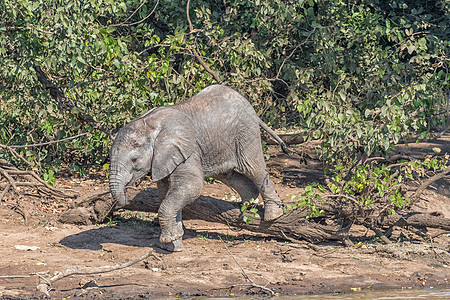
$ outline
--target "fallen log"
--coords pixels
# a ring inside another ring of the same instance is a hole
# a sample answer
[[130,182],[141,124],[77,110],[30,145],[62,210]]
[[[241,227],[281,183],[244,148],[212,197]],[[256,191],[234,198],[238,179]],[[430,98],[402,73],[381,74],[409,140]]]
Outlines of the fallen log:
[[[322,224],[314,220],[306,219],[307,211],[298,209],[290,211],[279,218],[271,222],[264,222],[264,211],[262,207],[257,208],[261,218],[255,218],[253,222],[248,224],[243,221],[243,215],[241,211],[241,203],[237,202],[231,202],[207,196],[201,196],[198,200],[183,209],[183,220],[198,219],[207,221],[221,223],[255,232],[268,234],[285,239],[290,239],[294,240],[305,239],[312,242],[318,242],[326,240],[342,240],[346,235],[346,229],[342,227],[340,222],[331,222],[337,217],[329,212],[324,214],[321,218],[328,218],[330,224]],[[147,189],[136,194],[134,190],[129,192],[134,199],[126,208],[133,210],[153,212],[157,212],[159,207],[159,203],[155,189]]]
[[450,231],[450,220],[442,215],[438,213],[425,213],[411,212],[401,215],[389,215],[381,219],[380,226],[386,227],[390,227],[394,226],[403,227],[411,226],[417,228],[427,228],[425,227],[440,229],[447,231]]
[[[279,137],[288,145],[294,145],[304,143],[305,141],[302,133],[297,133],[299,134],[279,134]],[[269,135],[263,135],[263,139],[266,144],[269,145],[278,145],[279,143]]]
[[[229,226],[248,230],[252,232],[267,234],[278,238],[292,241],[305,240],[314,243],[333,240],[348,242],[348,232],[353,223],[360,223],[357,219],[357,205],[345,205],[342,199],[337,198],[329,201],[327,207],[323,207],[324,211],[319,217],[307,218],[308,211],[303,209],[288,210],[283,216],[271,222],[263,222],[264,212],[263,207],[258,207],[259,218],[255,218],[253,222],[248,224],[243,219],[244,215],[241,211],[241,203],[227,201],[207,196],[203,196],[183,209],[183,220],[196,219],[225,224]],[[103,190],[94,195],[90,195],[74,202],[74,207],[63,213],[59,220],[64,223],[87,224],[93,224],[101,222],[113,211],[114,205],[113,199],[107,191]],[[434,214],[428,214],[408,211],[403,214],[394,215],[383,218],[378,225],[382,227],[405,227],[412,226],[418,228],[436,228],[450,231],[450,219]],[[134,188],[127,188],[129,203],[123,208],[130,210],[157,213],[160,205],[156,189],[150,188],[140,191]]]
[[[348,224],[341,218],[337,217],[339,214],[331,210],[326,212],[318,218],[310,219],[306,218],[307,211],[299,209],[293,210],[288,212],[279,218],[272,222],[263,222],[264,212],[262,207],[257,208],[261,218],[255,218],[253,222],[248,224],[243,221],[243,214],[241,211],[241,204],[237,202],[231,202],[206,196],[201,196],[198,200],[186,206],[183,210],[183,220],[198,219],[225,224],[229,226],[245,229],[253,232],[262,233],[288,240],[299,240],[304,239],[311,242],[319,242],[329,240],[342,240],[347,236]],[[100,192],[98,197],[88,197],[90,201],[79,201],[80,206],[72,208],[61,215],[59,220],[64,223],[89,224],[95,223],[106,217],[113,206],[113,202],[112,198],[109,194],[105,195],[104,192]],[[149,188],[142,191],[138,191],[134,189],[128,189],[127,191],[130,201],[124,208],[128,210],[150,212],[158,212],[160,202],[158,199],[156,189]]]

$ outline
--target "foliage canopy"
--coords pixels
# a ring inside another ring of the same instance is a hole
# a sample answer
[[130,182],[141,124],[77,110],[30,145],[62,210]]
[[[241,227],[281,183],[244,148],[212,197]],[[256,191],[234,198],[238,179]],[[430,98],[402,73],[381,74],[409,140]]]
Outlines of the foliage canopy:
[[[397,0],[393,1],[292,0],[216,1],[192,0],[190,6],[191,32],[186,14],[187,1],[141,0],[66,1],[56,0],[3,0],[0,4],[0,143],[8,145],[30,144],[68,137],[90,130],[90,136],[63,143],[53,144],[43,148],[27,148],[22,150],[29,159],[48,167],[71,161],[99,166],[106,163],[110,137],[76,117],[82,113],[90,116],[98,124],[118,128],[153,106],[173,104],[184,100],[218,80],[198,61],[197,53],[223,83],[235,87],[251,101],[260,116],[273,126],[300,125],[308,138],[322,140],[321,149],[324,159],[349,162],[359,155],[384,153],[410,133],[425,133],[446,120],[442,116],[448,116],[449,87],[448,83],[450,4],[446,1]],[[70,112],[61,109],[61,105],[37,80],[35,66],[41,67],[71,104]]]

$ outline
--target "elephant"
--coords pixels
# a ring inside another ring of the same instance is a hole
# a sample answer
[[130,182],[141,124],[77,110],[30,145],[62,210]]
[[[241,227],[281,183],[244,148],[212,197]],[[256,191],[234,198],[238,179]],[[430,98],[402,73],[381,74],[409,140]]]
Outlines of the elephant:
[[287,146],[258,116],[248,100],[232,88],[222,85],[211,85],[189,99],[174,105],[154,108],[133,120],[118,131],[110,151],[110,169],[109,182],[110,190],[117,207],[122,207],[128,203],[125,187],[133,184],[150,171],[152,181],[157,183],[158,198],[161,202],[158,212],[159,223],[161,231],[159,240],[161,248],[171,251],[183,251],[182,237],[184,233],[182,221],[182,207],[196,200],[200,196],[205,178],[214,178],[228,185],[238,193],[244,202],[261,194],[264,205],[264,221],[270,222],[280,217],[284,213],[283,204],[277,193],[266,169],[261,142],[260,127],[267,131],[281,146],[286,153]]

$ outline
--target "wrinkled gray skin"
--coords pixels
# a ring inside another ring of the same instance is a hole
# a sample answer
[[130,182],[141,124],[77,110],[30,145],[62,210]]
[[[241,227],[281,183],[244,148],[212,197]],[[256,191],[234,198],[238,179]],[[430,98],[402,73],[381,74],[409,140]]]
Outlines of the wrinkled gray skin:
[[193,97],[177,105],[153,109],[129,123],[118,132],[110,152],[111,163],[110,180],[110,190],[119,207],[127,204],[125,188],[151,171],[151,179],[157,183],[158,195],[162,201],[158,213],[161,230],[160,241],[162,247],[172,251],[181,251],[183,231],[181,211],[184,206],[196,200],[200,195],[205,177],[211,177],[220,180],[236,190],[244,202],[261,194],[265,205],[264,220],[271,221],[283,214],[282,204],[266,169],[260,138],[260,126],[270,133],[281,145],[285,151],[285,145],[278,136],[259,119],[249,102],[235,90],[225,86],[213,85],[203,90]]

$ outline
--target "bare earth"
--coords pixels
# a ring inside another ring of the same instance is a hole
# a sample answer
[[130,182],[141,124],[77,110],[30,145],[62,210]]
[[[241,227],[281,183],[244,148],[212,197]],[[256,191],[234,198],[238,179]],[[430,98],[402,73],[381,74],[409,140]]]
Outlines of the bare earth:
[[[57,298],[79,297],[89,299],[129,299],[141,297],[154,299],[181,296],[206,296],[245,295],[252,293],[264,294],[261,288],[243,286],[251,280],[257,285],[269,288],[280,295],[336,293],[344,293],[393,288],[449,288],[450,269],[449,232],[444,233],[431,240],[425,240],[410,231],[397,229],[391,239],[397,242],[392,245],[382,245],[373,232],[354,226],[352,237],[355,247],[345,247],[341,244],[335,243],[312,245],[301,242],[297,244],[242,230],[238,231],[224,225],[195,220],[185,221],[184,251],[179,253],[169,253],[156,247],[159,231],[154,214],[137,212],[117,211],[109,224],[86,226],[79,226],[57,223],[58,213],[67,208],[67,203],[56,203],[30,196],[21,200],[23,205],[31,216],[25,225],[24,217],[5,205],[0,205],[0,298],[35,298],[43,295],[35,290],[39,279],[35,274],[61,271],[70,266],[91,267],[120,264],[138,257],[153,248],[155,255],[127,268],[108,273],[67,277],[54,283],[50,292],[51,296]],[[321,166],[318,160],[308,160],[308,165],[300,164],[299,159],[279,153],[277,147],[272,147],[267,163],[280,196],[284,201],[289,202],[293,194],[301,193],[306,184],[323,179]],[[438,211],[450,218],[450,193],[448,179],[436,182],[435,189],[428,189],[422,196],[421,208],[430,212]],[[59,178],[56,184],[60,186],[69,186],[84,193],[91,193],[106,183],[104,176],[93,176],[93,179]],[[448,135],[436,144],[413,144],[407,151],[420,156],[437,146],[443,149],[443,153],[450,152],[450,139]],[[218,182],[205,185],[203,194],[222,199],[233,199],[233,192],[226,186]],[[303,150],[313,156],[311,146]],[[152,185],[144,181],[141,186]]]

